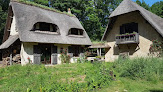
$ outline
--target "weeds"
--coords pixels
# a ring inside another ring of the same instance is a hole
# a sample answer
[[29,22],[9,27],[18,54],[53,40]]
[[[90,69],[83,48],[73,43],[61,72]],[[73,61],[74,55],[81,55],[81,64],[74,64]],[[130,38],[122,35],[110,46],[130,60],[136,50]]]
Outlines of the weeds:
[[[34,92],[41,91],[39,92],[54,91],[62,92],[65,91],[73,92],[80,91],[87,91],[94,90],[108,86],[111,80],[109,73],[109,69],[102,63],[93,63],[95,64],[87,63],[83,63],[77,64],[79,63],[75,64],[69,64],[59,65],[55,67],[46,67],[43,65],[28,65],[24,66],[16,65],[0,69],[1,74],[0,77],[2,77],[2,79],[0,79],[0,86],[2,86],[2,90],[1,88],[0,91],[23,91]],[[82,78],[78,76],[85,76],[83,80]]]
[[149,81],[158,81],[163,79],[163,60],[160,58],[138,58],[136,59],[120,59],[116,60],[113,66],[116,71],[120,73],[120,77],[128,77],[132,79],[138,79],[136,78],[145,79]]

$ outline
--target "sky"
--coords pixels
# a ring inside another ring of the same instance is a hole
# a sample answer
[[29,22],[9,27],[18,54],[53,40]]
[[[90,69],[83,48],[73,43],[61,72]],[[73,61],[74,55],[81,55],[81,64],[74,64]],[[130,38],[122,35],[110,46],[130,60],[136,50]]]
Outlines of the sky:
[[[150,7],[151,6],[156,2],[161,1],[163,1],[163,0],[144,0],[147,5],[148,3]],[[131,1],[135,1],[137,0],[133,0]],[[143,0],[139,0],[141,1]]]

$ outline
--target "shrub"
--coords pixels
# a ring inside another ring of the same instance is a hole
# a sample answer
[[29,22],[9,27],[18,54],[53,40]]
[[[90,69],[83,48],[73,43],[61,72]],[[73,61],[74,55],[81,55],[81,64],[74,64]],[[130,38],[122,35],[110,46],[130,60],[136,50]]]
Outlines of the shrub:
[[61,55],[60,58],[62,63],[70,63],[70,55],[67,54],[67,49],[62,49],[61,47],[60,53],[61,51]]
[[163,41],[153,40],[152,39],[152,44],[151,44],[149,49],[150,53],[150,55],[160,57],[163,55]]
[[113,67],[114,67],[116,71],[120,73],[120,77],[128,77],[132,79],[141,78],[141,79],[145,79],[151,81],[162,80],[163,78],[163,60],[160,58],[139,58],[135,59],[124,59],[126,60],[120,59],[115,61]]
[[107,68],[106,68],[105,64],[104,64],[101,62],[96,62],[94,63],[93,64],[93,65],[91,69],[86,72],[87,77],[86,78],[89,91],[90,90],[91,90],[104,87],[109,85],[110,81],[111,81],[111,77],[109,73],[110,73],[109,69]]

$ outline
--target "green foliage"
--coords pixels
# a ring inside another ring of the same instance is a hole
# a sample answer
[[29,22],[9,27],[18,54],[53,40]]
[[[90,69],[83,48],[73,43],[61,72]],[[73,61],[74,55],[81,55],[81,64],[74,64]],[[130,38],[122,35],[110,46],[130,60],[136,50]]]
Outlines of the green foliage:
[[146,4],[144,0],[141,1],[143,2],[141,2],[138,0],[136,0],[137,5],[138,4],[144,8],[148,10],[150,10],[150,6]]
[[114,66],[115,70],[120,73],[120,77],[128,77],[132,79],[145,79],[151,81],[160,81],[158,80],[162,81],[163,79],[163,61],[162,63],[163,59],[161,58],[139,58],[135,59],[120,59],[116,61],[115,60]]
[[152,39],[152,44],[151,44],[149,49],[150,53],[150,55],[160,57],[163,55],[163,41],[153,40]]
[[87,77],[86,75],[86,81],[87,79],[89,89],[93,90],[94,89],[105,87],[109,85],[111,80],[112,79],[110,75],[110,71],[108,67],[107,69],[106,66],[100,62],[99,63],[95,62],[97,63],[94,63],[92,68],[87,72],[86,73]]
[[5,25],[7,14],[5,10],[2,9],[5,7],[0,6],[0,43],[2,43],[3,35]]
[[65,63],[70,63],[70,55],[67,54],[67,49],[62,49],[60,50],[61,54],[60,57],[62,64]]
[[150,9],[151,11],[152,12],[157,15],[163,18],[163,1],[159,1],[161,2],[157,2],[152,5]]
[[78,64],[69,64],[59,65],[52,67],[46,67],[43,65],[30,65],[30,64],[25,66],[15,65],[9,67],[3,68],[0,69],[0,87],[1,87],[0,91],[4,92],[5,91],[9,92],[12,91],[25,92],[23,91],[32,92],[39,92],[37,91],[44,92],[49,92],[54,91],[61,92],[66,91],[71,92],[88,91],[95,90],[100,88],[107,87],[111,80],[111,78],[109,74],[109,68],[107,67],[102,63],[93,63],[95,64],[87,63],[82,63]]
[[[105,63],[101,62],[91,63],[83,63],[56,65],[52,67],[46,67],[43,65],[30,65],[30,64],[25,66],[17,65],[9,66],[11,67],[0,68],[0,92],[12,92],[10,91],[19,92],[51,92],[55,91],[56,92],[86,92],[93,91],[106,92],[110,91],[113,92],[117,91],[122,92],[126,89],[130,92],[134,92],[155,91],[162,91],[163,69],[163,64],[162,59],[154,58],[138,58],[140,59],[136,59],[130,60],[131,59],[122,60],[118,60],[114,63]],[[113,71],[114,74],[116,74],[116,81],[112,81],[113,78],[110,75],[110,71]],[[138,80],[133,80],[133,79],[137,79]],[[150,81],[145,81],[148,80]]]

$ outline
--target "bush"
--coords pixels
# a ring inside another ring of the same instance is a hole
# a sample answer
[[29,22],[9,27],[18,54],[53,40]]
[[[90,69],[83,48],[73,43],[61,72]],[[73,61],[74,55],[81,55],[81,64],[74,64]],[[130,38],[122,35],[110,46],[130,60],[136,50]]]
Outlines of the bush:
[[132,79],[141,78],[141,79],[145,79],[150,81],[154,81],[163,80],[163,60],[160,58],[139,58],[135,59],[119,59],[115,61],[113,67],[114,67],[116,71],[120,73],[120,77],[128,77]]
[[60,49],[61,55],[60,57],[62,64],[65,63],[70,63],[70,55],[67,54],[67,49],[60,48],[62,49]]

